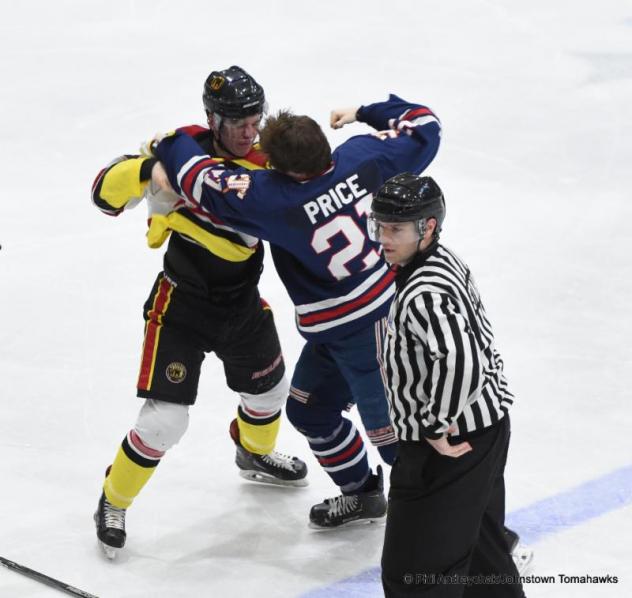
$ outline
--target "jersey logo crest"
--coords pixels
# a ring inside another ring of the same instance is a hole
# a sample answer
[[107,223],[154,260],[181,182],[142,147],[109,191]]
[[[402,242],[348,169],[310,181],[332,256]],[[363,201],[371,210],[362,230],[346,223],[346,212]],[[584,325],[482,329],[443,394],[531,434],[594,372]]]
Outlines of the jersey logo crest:
[[382,130],[384,131],[379,131],[371,133],[371,135],[381,140],[385,140],[399,137],[399,131],[393,130]]
[[240,174],[238,175],[230,175],[225,180],[226,188],[224,192],[234,191],[239,199],[243,200],[251,184],[251,177],[246,174]]

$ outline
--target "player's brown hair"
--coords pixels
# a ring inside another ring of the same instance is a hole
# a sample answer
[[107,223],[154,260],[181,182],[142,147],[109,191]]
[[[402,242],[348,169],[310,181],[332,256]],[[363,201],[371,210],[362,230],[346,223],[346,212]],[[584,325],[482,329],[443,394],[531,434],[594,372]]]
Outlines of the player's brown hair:
[[276,169],[285,173],[291,172],[309,177],[318,175],[327,169],[331,162],[331,150],[328,140],[319,125],[310,117],[302,115],[295,115],[286,110],[269,117],[260,132],[260,141],[261,149],[268,155],[271,165]]

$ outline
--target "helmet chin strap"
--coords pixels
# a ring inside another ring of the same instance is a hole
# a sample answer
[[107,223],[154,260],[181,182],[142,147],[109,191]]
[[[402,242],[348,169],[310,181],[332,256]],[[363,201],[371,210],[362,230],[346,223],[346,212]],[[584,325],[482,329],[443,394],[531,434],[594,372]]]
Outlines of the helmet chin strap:
[[427,246],[422,249],[421,246],[423,242],[423,239],[420,239],[417,246],[417,251],[415,255],[423,254],[431,250],[437,245],[438,241],[438,236],[434,231]]
[[222,157],[233,157],[233,153],[228,150],[221,140],[221,129],[223,124],[222,121],[223,117],[216,113],[211,114],[207,113],[207,122],[212,135],[213,144],[216,150],[222,150],[217,152],[227,154]]
[[213,140],[217,147],[217,148],[222,151],[217,153],[223,153],[227,155],[223,157],[233,157],[233,153],[228,150],[222,142],[221,140],[221,136],[218,131],[218,135],[213,134]]
[[421,253],[432,247],[437,243],[439,238],[439,234],[436,227],[436,218],[435,221],[435,227],[432,232],[429,243],[428,243],[427,247],[422,250],[421,246],[424,241],[426,232],[427,230],[428,222],[425,218],[423,226],[420,231],[420,238],[418,242],[417,249],[417,254]]
[[417,246],[417,254],[421,252],[422,250],[421,246],[425,239],[425,235],[427,228],[427,222],[424,218],[423,220],[418,221],[418,230],[420,237]]

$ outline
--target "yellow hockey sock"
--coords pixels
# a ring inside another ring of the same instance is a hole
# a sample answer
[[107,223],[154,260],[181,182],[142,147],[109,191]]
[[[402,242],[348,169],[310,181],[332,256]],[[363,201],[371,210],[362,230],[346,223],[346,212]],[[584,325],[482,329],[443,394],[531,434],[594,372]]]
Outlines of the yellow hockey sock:
[[159,461],[155,461],[152,466],[143,466],[133,461],[126,453],[122,445],[117,453],[108,475],[105,480],[103,488],[107,499],[114,506],[120,508],[128,508],[147,482],[154,472]]
[[238,411],[237,420],[240,437],[240,443],[247,451],[257,454],[268,454],[274,450],[280,426],[281,415],[280,411],[276,417],[267,419],[262,424],[254,423],[256,420],[248,418],[247,422],[240,408]]

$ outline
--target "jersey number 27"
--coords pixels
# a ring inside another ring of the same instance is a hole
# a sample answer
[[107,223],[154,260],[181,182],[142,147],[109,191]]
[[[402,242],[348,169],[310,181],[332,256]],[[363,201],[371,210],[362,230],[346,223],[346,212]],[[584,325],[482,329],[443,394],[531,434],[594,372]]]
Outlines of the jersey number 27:
[[[361,255],[367,240],[367,233],[358,224],[352,215],[341,214],[317,228],[313,234],[311,245],[318,255],[331,249],[331,239],[341,233],[347,239],[347,245],[332,254],[328,264],[328,270],[336,280],[340,280],[352,274],[347,265],[348,263]],[[366,217],[369,213],[372,195],[368,194],[354,205],[358,218]],[[379,261],[380,257],[376,250],[371,248],[365,255],[362,261],[364,265],[363,270],[369,269]]]

